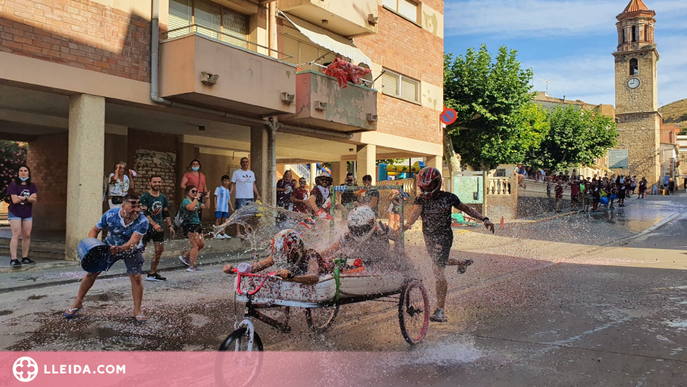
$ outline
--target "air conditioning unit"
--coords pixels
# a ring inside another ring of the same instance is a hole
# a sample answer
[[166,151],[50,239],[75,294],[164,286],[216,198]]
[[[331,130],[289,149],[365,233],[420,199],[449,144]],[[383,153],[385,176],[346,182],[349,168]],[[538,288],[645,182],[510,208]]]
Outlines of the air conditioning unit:
[[327,109],[328,103],[326,102],[316,101],[315,104],[315,109],[319,111],[323,111]]
[[368,122],[377,122],[378,120],[378,115],[369,113],[367,113],[366,117]]
[[294,103],[295,98],[295,94],[290,94],[286,92],[282,92],[281,95],[281,101],[289,105],[293,103]]
[[208,85],[213,85],[217,83],[218,81],[219,75],[217,74],[213,74],[206,72],[201,72],[201,83]]

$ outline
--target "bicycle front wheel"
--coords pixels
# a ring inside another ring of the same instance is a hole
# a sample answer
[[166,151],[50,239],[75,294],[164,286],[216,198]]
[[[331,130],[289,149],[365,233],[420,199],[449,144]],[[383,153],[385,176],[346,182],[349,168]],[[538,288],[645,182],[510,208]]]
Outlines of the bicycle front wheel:
[[[217,355],[215,365],[215,379],[218,386],[237,386],[246,387],[252,385],[257,377],[262,365],[263,357],[263,344],[257,332],[253,332],[253,342],[250,346],[250,331],[246,328],[241,328],[236,330],[223,341],[219,348],[220,353]],[[244,380],[236,379],[240,378]]]

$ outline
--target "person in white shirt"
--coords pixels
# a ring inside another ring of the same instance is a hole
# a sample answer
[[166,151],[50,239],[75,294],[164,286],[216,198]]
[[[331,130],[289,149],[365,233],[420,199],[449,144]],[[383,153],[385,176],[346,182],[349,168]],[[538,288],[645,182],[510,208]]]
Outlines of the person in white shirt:
[[[134,185],[133,182],[126,173],[126,162],[121,161],[115,165],[115,171],[109,175],[108,184],[107,196],[109,207],[110,209],[117,208],[121,208],[125,196],[127,195],[129,191],[134,189]],[[129,173],[133,176],[135,176],[135,172],[129,169]]]
[[[234,172],[231,181],[231,188],[230,195],[235,196],[235,211],[251,203],[256,199],[261,202],[261,198],[255,183],[256,179],[254,173],[249,170],[250,164],[248,157],[243,157],[240,161],[241,169]],[[246,238],[240,231],[240,226],[237,224],[237,236],[241,238]]]
[[[228,175],[224,175],[221,177],[222,185],[216,188],[214,192],[215,198],[215,212],[216,226],[219,226],[225,222],[229,216],[229,208],[233,213],[234,209],[230,199],[230,189],[231,181]],[[231,237],[225,233],[225,229],[221,229],[223,230],[215,237],[219,239],[230,239]]]

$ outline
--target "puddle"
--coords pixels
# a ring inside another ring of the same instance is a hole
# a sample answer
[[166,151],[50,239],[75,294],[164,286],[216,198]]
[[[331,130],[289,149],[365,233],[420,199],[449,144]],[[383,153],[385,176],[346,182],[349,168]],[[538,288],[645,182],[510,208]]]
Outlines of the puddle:
[[47,297],[47,295],[32,295],[28,297],[27,300],[38,300]]
[[11,310],[3,310],[1,311],[0,312],[0,316],[4,316],[12,314],[14,312]]

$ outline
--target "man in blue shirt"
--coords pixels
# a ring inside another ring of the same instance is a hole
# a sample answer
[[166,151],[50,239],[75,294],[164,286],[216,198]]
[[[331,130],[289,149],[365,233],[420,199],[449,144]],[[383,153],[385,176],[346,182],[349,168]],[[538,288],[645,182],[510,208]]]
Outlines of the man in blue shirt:
[[[145,215],[141,213],[141,204],[138,196],[134,194],[128,194],[124,198],[121,208],[114,208],[106,212],[97,224],[89,233],[88,238],[96,238],[103,229],[108,228],[108,234],[104,242],[110,246],[110,256],[108,262],[108,270],[117,260],[123,260],[131,281],[134,304],[134,316],[137,322],[144,322],[148,319],[142,314],[141,309],[143,290],[141,275],[144,260],[142,254],[142,239],[148,229],[149,223]],[[96,273],[87,273],[82,281],[75,301],[69,309],[64,312],[64,317],[68,319],[73,318],[78,311],[83,307],[83,300],[87,293],[93,285],[100,272]]]

